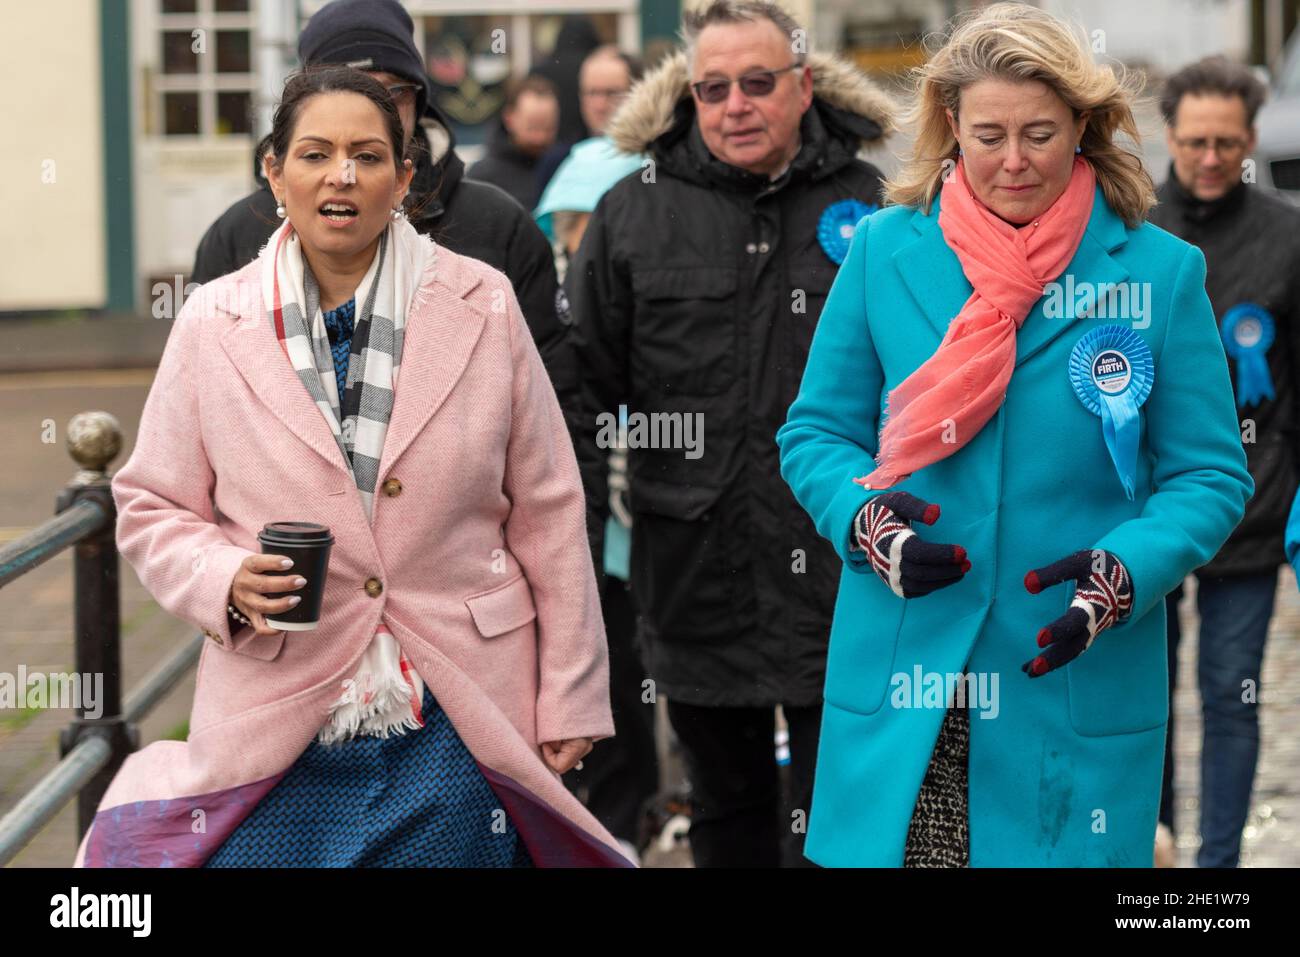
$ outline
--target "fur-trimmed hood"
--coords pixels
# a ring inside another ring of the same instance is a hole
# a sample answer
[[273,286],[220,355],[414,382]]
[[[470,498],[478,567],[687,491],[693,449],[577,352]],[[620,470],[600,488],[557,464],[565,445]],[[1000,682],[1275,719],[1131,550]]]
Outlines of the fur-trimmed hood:
[[[633,87],[626,101],[611,121],[607,133],[622,151],[634,154],[648,152],[652,143],[670,131],[679,120],[679,104],[690,97],[688,68],[685,52],[677,52],[651,71]],[[898,108],[891,98],[854,65],[828,54],[809,54],[807,61],[812,70],[814,105],[819,101],[833,110],[868,121],[856,130],[862,147],[878,145],[895,130]]]

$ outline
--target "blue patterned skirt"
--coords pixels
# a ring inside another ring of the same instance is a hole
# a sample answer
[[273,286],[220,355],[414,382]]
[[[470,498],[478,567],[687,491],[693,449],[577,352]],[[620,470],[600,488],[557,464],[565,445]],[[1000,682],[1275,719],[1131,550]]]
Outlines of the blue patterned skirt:
[[215,867],[530,867],[533,863],[510,818],[449,719],[426,686],[422,706],[424,727],[384,739],[365,735],[326,746],[315,740],[203,866]]

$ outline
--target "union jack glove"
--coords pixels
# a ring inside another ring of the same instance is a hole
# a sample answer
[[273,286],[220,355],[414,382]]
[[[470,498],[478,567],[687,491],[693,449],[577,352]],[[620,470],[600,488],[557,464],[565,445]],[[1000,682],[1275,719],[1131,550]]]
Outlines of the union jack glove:
[[1104,550],[1081,550],[1046,567],[1031,571],[1025,577],[1025,587],[1033,595],[1044,589],[1068,580],[1076,581],[1075,597],[1066,613],[1042,629],[1037,636],[1038,646],[1046,651],[1022,665],[1022,670],[1033,679],[1070,662],[1088,648],[1100,632],[1126,619],[1132,611],[1132,586],[1130,574],[1116,556]]
[[971,566],[963,546],[927,542],[917,536],[908,522],[917,521],[932,526],[941,513],[938,504],[928,504],[906,492],[897,491],[883,494],[873,499],[863,507],[854,520],[849,550],[865,552],[873,570],[895,594],[906,599],[921,596],[959,581]]

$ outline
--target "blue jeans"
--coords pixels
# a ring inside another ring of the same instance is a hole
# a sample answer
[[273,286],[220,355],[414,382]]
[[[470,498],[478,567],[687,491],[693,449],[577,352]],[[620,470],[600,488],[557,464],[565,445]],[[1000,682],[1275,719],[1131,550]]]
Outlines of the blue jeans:
[[[1198,867],[1237,867],[1242,831],[1248,814],[1259,748],[1258,703],[1262,657],[1277,586],[1277,569],[1267,573],[1226,578],[1207,578],[1199,580],[1197,600],[1200,622],[1198,657],[1198,680],[1203,712],[1203,742],[1201,756],[1201,845],[1197,858]],[[1180,632],[1176,609],[1182,588],[1167,596],[1171,713],[1168,731],[1164,788],[1160,820],[1172,827],[1173,728],[1172,691],[1176,684],[1176,661]]]

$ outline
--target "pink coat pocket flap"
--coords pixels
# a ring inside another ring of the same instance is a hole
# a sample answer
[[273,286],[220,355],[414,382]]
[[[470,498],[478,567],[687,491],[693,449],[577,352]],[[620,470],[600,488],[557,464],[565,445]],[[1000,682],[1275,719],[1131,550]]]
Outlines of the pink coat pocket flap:
[[286,632],[282,630],[272,635],[255,635],[251,627],[244,626],[232,635],[232,651],[265,661],[275,660],[279,655],[286,638]]
[[476,626],[483,637],[493,637],[521,627],[536,618],[536,610],[528,583],[524,575],[520,576],[492,590],[469,597],[465,602],[470,611]]

